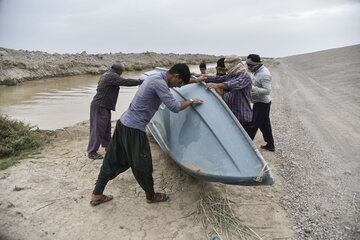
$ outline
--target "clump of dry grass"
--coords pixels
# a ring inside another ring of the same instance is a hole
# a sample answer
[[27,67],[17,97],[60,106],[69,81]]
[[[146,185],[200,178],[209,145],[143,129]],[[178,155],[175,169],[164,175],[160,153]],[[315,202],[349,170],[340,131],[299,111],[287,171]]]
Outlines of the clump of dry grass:
[[10,119],[8,116],[0,114],[0,170],[3,170],[17,163],[21,159],[30,157],[35,154],[39,154],[38,150],[49,140],[49,138],[53,133],[53,131],[35,129],[31,126],[20,121]]
[[198,205],[198,215],[202,223],[204,231],[209,240],[211,236],[216,235],[222,240],[229,239],[252,240],[263,240],[255,231],[240,220],[234,213],[231,207],[231,203],[227,196],[225,187],[225,196],[222,196],[222,194],[215,192],[206,192],[203,190],[200,194],[200,199]]

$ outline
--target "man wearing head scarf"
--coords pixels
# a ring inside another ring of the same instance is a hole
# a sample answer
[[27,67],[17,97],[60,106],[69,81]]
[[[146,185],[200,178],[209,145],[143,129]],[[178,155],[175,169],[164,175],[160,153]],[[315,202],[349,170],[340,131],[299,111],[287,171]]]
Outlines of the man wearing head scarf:
[[270,94],[271,88],[272,76],[270,72],[262,63],[259,55],[255,54],[250,54],[247,58],[246,62],[249,70],[254,74],[254,78],[253,85],[251,92],[251,99],[253,103],[253,115],[252,126],[250,136],[253,140],[259,127],[263,135],[263,139],[267,144],[260,147],[270,151],[275,151],[274,141],[272,131],[270,120],[270,111],[271,99]]
[[100,77],[97,88],[97,92],[93,99],[91,103],[90,110],[90,136],[87,151],[89,159],[101,159],[102,155],[98,154],[97,152],[101,144],[106,149],[110,141],[111,137],[111,110],[115,112],[115,108],[120,88],[120,86],[136,86],[141,84],[143,82],[141,80],[131,79],[127,79],[120,77],[125,69],[124,64],[119,61],[116,61],[109,70]]
[[225,58],[224,63],[227,70],[227,74],[222,76],[221,75],[213,76],[209,76],[207,75],[199,78],[199,80],[205,79],[206,84],[206,88],[224,89],[223,98],[225,102],[239,121],[242,126],[249,135],[251,126],[252,114],[250,103],[250,97],[251,87],[252,83],[250,75],[247,73],[240,57],[236,55],[230,55]]

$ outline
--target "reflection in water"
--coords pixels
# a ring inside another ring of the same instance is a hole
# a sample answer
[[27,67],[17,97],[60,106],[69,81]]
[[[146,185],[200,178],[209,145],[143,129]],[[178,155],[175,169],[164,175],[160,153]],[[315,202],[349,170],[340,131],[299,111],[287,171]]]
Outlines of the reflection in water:
[[[90,109],[90,103],[96,92],[96,87],[100,76],[89,75],[87,76],[76,76],[25,82],[24,84],[16,86],[0,88],[0,112],[10,116],[15,119],[21,120],[32,125],[36,125],[42,129],[54,129],[61,128],[72,125],[78,122],[84,121],[89,119]],[[119,118],[121,114],[128,106],[138,87],[121,87],[116,109],[117,111],[112,114],[113,120]],[[139,74],[124,75],[124,77],[138,78]]]
[[[57,129],[72,125],[79,122],[89,120],[90,108],[90,104],[95,93],[97,85],[100,75],[87,75],[83,76],[76,76],[46,79],[26,82],[20,85],[8,87],[4,86],[0,87],[0,113],[5,114],[14,119],[21,120],[32,125],[35,125],[42,129]],[[112,120],[119,119],[122,113],[126,110],[139,87],[135,87],[121,87],[116,107],[116,112],[112,112]],[[142,72],[132,72],[128,73],[124,73],[122,77],[129,78],[138,78]],[[199,73],[198,66],[190,66],[190,70]]]

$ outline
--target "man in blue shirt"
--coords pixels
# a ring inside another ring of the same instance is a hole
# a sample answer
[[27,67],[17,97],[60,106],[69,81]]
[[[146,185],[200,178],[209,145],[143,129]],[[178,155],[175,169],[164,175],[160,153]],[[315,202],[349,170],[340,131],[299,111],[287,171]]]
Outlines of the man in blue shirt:
[[160,202],[168,200],[168,196],[163,193],[154,193],[154,184],[152,174],[153,170],[151,153],[149,144],[145,130],[146,126],[158,109],[162,102],[172,111],[176,113],[186,108],[192,104],[202,104],[203,101],[195,98],[180,102],[174,98],[170,91],[170,87],[176,87],[189,82],[190,78],[190,72],[187,64],[175,64],[169,71],[150,75],[143,83],[135,95],[129,107],[123,114],[117,124],[107,152],[104,159],[91,199],[90,204],[95,206],[113,199],[112,195],[102,195],[107,183],[121,173],[131,168],[135,178],[146,194],[146,202],[151,203]]

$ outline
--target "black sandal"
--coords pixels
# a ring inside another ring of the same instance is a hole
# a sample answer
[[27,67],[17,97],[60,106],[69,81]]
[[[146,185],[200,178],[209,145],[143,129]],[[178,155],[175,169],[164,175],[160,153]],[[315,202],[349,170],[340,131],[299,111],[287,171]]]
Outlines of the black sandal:
[[89,158],[95,160],[104,158],[103,157],[103,156],[95,152],[91,152],[93,153],[89,153],[88,156]]
[[155,193],[152,199],[151,200],[149,199],[146,200],[147,203],[152,204],[150,203],[164,202],[168,200],[169,198],[169,196],[167,194],[163,193]]
[[91,200],[90,203],[92,206],[96,206],[103,203],[110,201],[114,198],[113,197],[112,195],[102,195],[103,197],[102,199],[96,200]]

